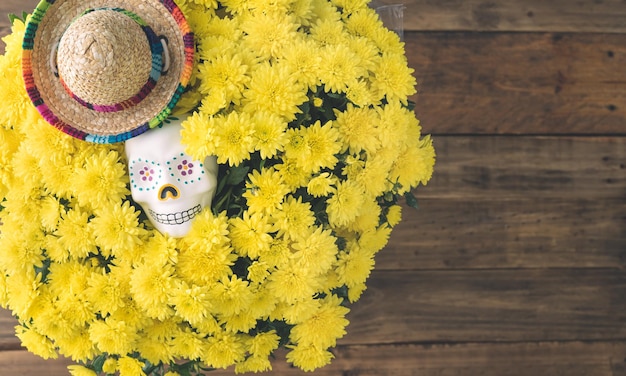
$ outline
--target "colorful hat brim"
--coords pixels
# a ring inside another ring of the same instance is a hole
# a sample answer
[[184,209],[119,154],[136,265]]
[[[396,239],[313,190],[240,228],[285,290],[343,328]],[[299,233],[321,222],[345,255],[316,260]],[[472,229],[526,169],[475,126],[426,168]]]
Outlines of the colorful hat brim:
[[[23,45],[22,70],[27,93],[37,109],[46,121],[63,132],[80,139],[96,143],[115,143],[127,140],[161,124],[170,114],[186,88],[192,75],[195,46],[193,34],[179,7],[171,0],[41,0],[27,24]],[[72,21],[87,9],[113,7],[126,9],[137,14],[150,25],[156,34],[166,38],[170,52],[170,67],[167,73],[160,76],[151,92],[137,104],[126,109],[113,112],[103,112],[88,108],[69,93],[50,67],[50,57],[63,34]]]

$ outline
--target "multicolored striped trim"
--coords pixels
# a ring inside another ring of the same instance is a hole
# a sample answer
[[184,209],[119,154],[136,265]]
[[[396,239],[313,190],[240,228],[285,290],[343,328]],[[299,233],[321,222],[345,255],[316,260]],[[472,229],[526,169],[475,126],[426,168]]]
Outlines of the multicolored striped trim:
[[149,95],[154,87],[155,87],[163,69],[163,46],[160,39],[148,25],[136,14],[128,10],[121,8],[116,8],[102,7],[89,9],[80,14],[76,19],[95,11],[109,10],[119,12],[134,20],[143,30],[149,43],[152,57],[152,67],[147,81],[137,94],[126,100],[115,104],[94,104],[87,102],[71,91],[64,81],[62,77],[59,77],[61,84],[69,95],[76,101],[83,106],[91,110],[98,112],[116,112],[126,110],[138,104]]
[[23,55],[22,62],[24,83],[28,94],[33,104],[45,120],[59,130],[75,138],[95,143],[108,144],[122,142],[134,137],[160,125],[167,119],[184,92],[190,81],[192,75],[194,63],[195,43],[194,35],[179,7],[171,0],[159,0],[170,13],[179,27],[183,39],[185,59],[180,76],[180,82],[167,105],[151,119],[143,124],[139,124],[131,130],[117,134],[106,135],[98,134],[92,134],[82,131],[60,119],[45,103],[35,82],[32,67],[32,52],[34,48],[34,39],[40,23],[49,7],[58,0],[42,0],[32,14],[26,29],[23,41]]

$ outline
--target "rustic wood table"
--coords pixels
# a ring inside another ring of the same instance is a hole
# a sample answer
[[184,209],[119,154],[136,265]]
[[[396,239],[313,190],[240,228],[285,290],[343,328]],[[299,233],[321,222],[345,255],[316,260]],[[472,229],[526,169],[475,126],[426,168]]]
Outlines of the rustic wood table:
[[[425,133],[433,133],[438,156],[435,175],[427,187],[417,190],[420,210],[404,209],[404,222],[395,229],[388,247],[379,253],[367,290],[350,312],[348,334],[339,344],[333,364],[315,373],[322,375],[352,376],[377,375],[547,375],[626,375],[626,83],[626,2],[621,0],[539,0],[451,1],[405,0],[405,37],[407,54],[418,82],[417,112]],[[8,311],[0,311],[0,375],[68,375],[66,359],[43,361],[23,350],[14,335],[15,321]],[[33,9],[37,0],[1,0],[0,34],[8,33],[7,13]],[[273,375],[301,375],[278,360]],[[217,375],[233,374],[230,370],[213,373]]]

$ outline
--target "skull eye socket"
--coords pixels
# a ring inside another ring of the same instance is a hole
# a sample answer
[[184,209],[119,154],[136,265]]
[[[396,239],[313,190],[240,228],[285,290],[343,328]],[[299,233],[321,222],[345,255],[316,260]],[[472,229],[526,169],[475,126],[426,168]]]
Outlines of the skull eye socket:
[[205,173],[203,164],[199,161],[193,159],[184,153],[181,153],[167,162],[167,166],[168,172],[172,178],[176,179],[176,181],[182,184],[192,184],[201,181]]
[[159,162],[139,158],[138,159],[129,161],[129,169],[130,181],[132,188],[138,191],[149,191],[157,189],[159,183],[163,177],[163,170]]

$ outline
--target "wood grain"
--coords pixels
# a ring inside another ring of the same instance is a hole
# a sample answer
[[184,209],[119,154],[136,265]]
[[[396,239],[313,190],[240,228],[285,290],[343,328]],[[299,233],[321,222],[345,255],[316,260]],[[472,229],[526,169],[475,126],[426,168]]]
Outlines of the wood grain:
[[427,186],[416,190],[416,194],[422,198],[464,199],[468,201],[497,198],[502,199],[540,198],[553,199],[588,199],[592,200],[621,199],[626,198],[626,137],[547,137],[451,136],[434,136],[434,144],[437,154],[437,161],[432,179]]
[[[605,0],[601,1],[587,0],[574,1],[560,0],[547,1],[539,0],[518,1],[514,0],[449,0],[443,1],[421,0],[375,0],[373,5],[404,4],[404,24],[406,30],[437,31],[445,30],[450,31],[515,31],[582,32],[594,32],[621,33],[626,31],[626,3],[620,0]],[[39,0],[4,0],[0,6],[0,17],[9,12],[18,13],[25,11],[31,12],[37,4]]]
[[606,200],[514,199],[501,199],[496,197],[480,199],[419,199],[419,210],[403,208],[403,221],[393,230],[388,246],[376,255],[376,268],[380,270],[440,270],[472,269],[479,273],[481,269],[549,268],[626,268],[626,212],[624,200]]
[[[335,358],[331,364],[315,371],[315,375],[320,376],[464,376],[472,375],[491,376],[614,376],[623,375],[624,365],[623,355],[626,351],[626,343],[622,342],[574,342],[513,343],[482,343],[449,345],[429,344],[406,344],[363,346],[339,346],[333,350]],[[2,375],[29,375],[68,376],[67,366],[73,363],[67,359],[44,360],[24,351],[0,352],[0,363],[2,367]],[[285,362],[285,355],[284,351],[277,354],[277,359],[273,361],[273,371],[258,373],[259,376],[271,375],[294,376],[302,376],[310,374],[291,367]],[[213,371],[207,376],[231,376],[235,373],[230,369]]]
[[618,269],[584,269],[529,269],[507,270],[409,271],[374,271],[368,284],[369,288],[354,306],[349,316],[351,323],[342,344],[366,344],[427,342],[442,343],[473,342],[526,342],[592,340],[623,340],[626,336],[626,299],[626,273]]
[[414,68],[418,86],[416,113],[428,133],[465,134],[625,134],[626,102],[626,70],[621,68],[626,65],[626,45],[622,34],[495,33],[491,32],[481,33],[438,32],[426,33],[408,32],[406,36],[406,49],[410,66]]
[[562,0],[545,1],[541,0],[447,0],[443,1],[421,0],[377,0],[374,4],[404,4],[406,8],[404,12],[405,27],[407,30],[490,31],[494,30],[505,31],[596,32],[623,33],[626,29],[626,2],[619,0],[605,0],[601,1],[587,0],[576,1]]

